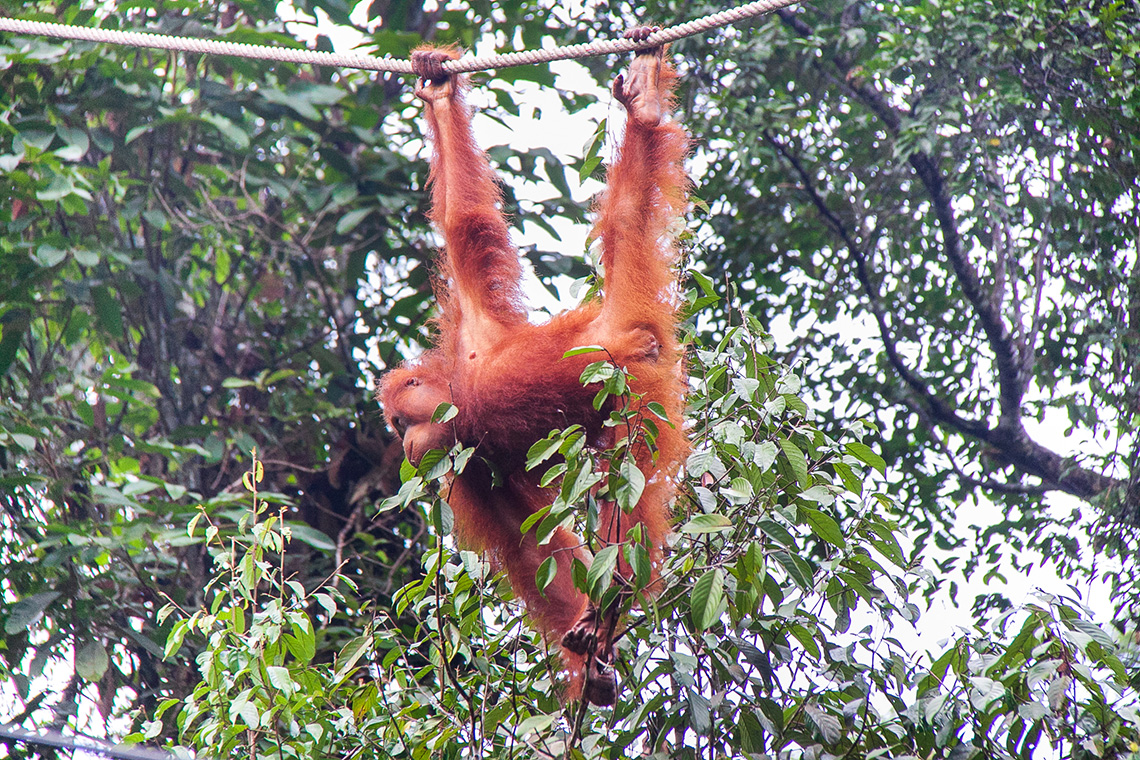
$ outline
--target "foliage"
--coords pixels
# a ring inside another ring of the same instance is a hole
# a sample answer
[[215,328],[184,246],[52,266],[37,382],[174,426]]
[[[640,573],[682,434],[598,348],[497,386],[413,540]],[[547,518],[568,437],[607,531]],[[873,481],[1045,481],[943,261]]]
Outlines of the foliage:
[[[698,192],[712,213],[698,234],[708,272],[724,270],[751,293],[748,310],[768,325],[790,325],[787,354],[802,362],[834,418],[873,415],[885,432],[883,456],[899,478],[892,491],[909,506],[902,520],[951,555],[945,568],[972,572],[976,564],[1009,564],[1026,571],[1047,556],[1062,576],[1100,570],[1112,582],[1122,606],[1138,602],[1134,581],[1140,485],[1136,412],[1140,407],[1140,269],[1136,233],[1140,225],[1139,3],[979,2],[814,2],[745,30],[730,30],[680,43],[699,158],[708,162]],[[1044,509],[1046,492],[1066,492],[1091,506],[1073,531],[1070,508]],[[955,530],[962,502],[979,498],[990,513],[972,533]],[[644,10],[655,19],[692,11],[688,4],[662,2]],[[1124,567],[1091,561],[1101,549],[1120,556]]]
[[[175,626],[168,649],[176,649],[188,630],[206,639],[198,661],[203,679],[177,718],[182,737],[209,756],[624,757],[653,753],[662,757],[770,756],[804,752],[810,756],[1025,757],[1047,747],[1064,757],[1131,756],[1140,737],[1140,713],[1119,654],[1126,651],[1069,599],[1047,598],[954,638],[936,660],[922,666],[901,642],[919,611],[909,599],[925,581],[912,570],[889,500],[871,490],[870,472],[884,463],[860,438],[870,429],[857,423],[837,441],[816,428],[797,374],[767,359],[770,340],[750,325],[732,329],[716,348],[695,352],[697,447],[687,468],[690,481],[676,543],[667,558],[661,595],[647,608],[635,611],[620,646],[624,686],[613,711],[561,703],[551,654],[522,623],[518,606],[498,599],[508,588],[478,556],[445,548],[447,504],[435,498],[422,503],[441,529],[422,576],[397,594],[397,614],[415,617],[415,631],[405,639],[379,625],[347,644],[333,663],[312,661],[321,620],[332,620],[337,591],[308,592],[281,572],[279,520],[256,506],[225,540],[215,529],[210,540],[223,582],[211,587],[211,606]],[[535,452],[562,451],[561,494],[579,501],[591,501],[582,473],[594,474],[593,460],[573,432],[555,435]],[[612,597],[610,546],[575,581],[595,598]],[[624,488],[620,452],[603,452],[611,494]],[[446,457],[421,465],[419,478],[442,471]],[[620,551],[631,558],[640,546],[633,537]],[[259,463],[245,481],[253,488]]]
[[[1001,613],[961,617],[963,632],[929,661],[916,655],[909,627],[922,597],[994,565],[1024,575],[1051,560],[1063,572],[1109,575],[1122,606],[1134,591],[1137,368],[1137,4],[1132,0],[1088,6],[1038,1],[866,4],[821,0],[796,12],[678,43],[701,210],[694,267],[736,278],[742,292],[717,313],[712,282],[696,273],[703,347],[693,357],[696,452],[663,592],[653,608],[633,612],[622,648],[623,702],[612,712],[573,711],[560,702],[553,664],[481,558],[450,549],[448,510],[431,485],[470,453],[456,450],[400,476],[401,447],[383,427],[369,389],[376,375],[428,343],[430,234],[424,214],[423,136],[407,84],[397,77],[11,36],[0,37],[0,617],[0,720],[116,734],[127,721],[146,740],[180,740],[204,751],[318,755],[555,754],[568,743],[584,755],[798,753],[809,755],[1027,756],[1050,745],[1061,756],[1135,754],[1136,625],[1123,613],[1104,630],[1068,595],[1014,607],[994,594],[979,598]],[[514,48],[587,41],[641,19],[674,24],[714,8],[691,3],[375,2],[358,11],[333,0],[294,0],[364,39],[373,52],[401,57],[422,40]],[[305,24],[280,22],[277,2],[73,4],[7,0],[0,12],[25,18],[298,46]],[[492,147],[515,225],[558,232],[587,207],[564,170],[589,179],[605,155],[603,122],[582,159],[564,163],[548,148]],[[568,430],[548,444],[561,455],[563,500],[533,527],[589,518],[592,478],[629,499],[639,488],[615,456],[605,473]],[[547,66],[478,75],[476,93],[491,119],[532,113],[527,86],[538,85],[574,114],[598,98],[566,89]],[[1100,510],[1076,523],[1042,508],[1041,491],[1072,492]],[[586,273],[579,256],[526,248],[538,277]],[[992,498],[996,519],[963,536],[964,505],[980,494]],[[605,560],[579,580],[597,594],[613,593]],[[594,58],[583,65],[606,88],[617,61]],[[755,318],[776,331],[788,319],[795,339],[761,337]],[[598,366],[615,393],[623,394],[619,368]],[[242,492],[247,467],[258,494]]]
[[[188,533],[192,538],[201,530],[217,571],[204,590],[205,608],[191,612],[171,603],[158,612],[160,623],[177,610],[183,617],[172,625],[164,654],[168,657],[179,651],[188,636],[206,643],[196,659],[201,678],[177,713],[179,733],[216,757],[245,755],[264,741],[289,746],[291,756],[318,757],[346,754],[335,742],[349,736],[354,743],[369,741],[353,730],[353,713],[331,700],[356,673],[361,658],[373,639],[367,631],[349,641],[334,662],[321,662],[319,640],[329,636],[328,626],[314,627],[314,609],[328,622],[345,601],[341,590],[358,591],[348,579],[338,574],[336,584],[307,591],[285,567],[285,546],[293,537],[282,510],[275,515],[257,489],[266,474],[254,451],[250,470],[243,475],[242,483],[251,496],[251,506],[228,531],[213,522],[205,509],[189,522]],[[163,734],[163,716],[181,700],[168,697],[130,740],[152,739]]]
[[[358,584],[360,600],[385,600],[416,571],[425,528],[416,513],[375,515],[374,503],[398,488],[399,445],[384,428],[369,388],[383,369],[426,340],[428,229],[422,206],[427,164],[414,155],[424,137],[405,109],[412,95],[401,78],[5,35],[0,41],[0,354],[0,589],[6,626],[0,646],[1,718],[97,725],[155,705],[156,694],[185,691],[194,677],[185,660],[161,661],[166,628],[155,624],[155,612],[169,600],[196,609],[212,567],[202,539],[186,536],[185,526],[200,506],[224,526],[246,452],[262,447],[267,489],[287,500],[292,533],[313,551],[294,555],[297,579],[311,588],[339,567]],[[270,1],[249,0],[221,5],[134,3],[117,7],[29,2],[0,4],[0,12],[25,18],[296,46]],[[387,4],[386,26],[372,35],[379,52],[403,56],[444,18],[457,25],[463,14],[424,14],[408,4]],[[350,23],[341,3],[295,3],[298,8]],[[542,157],[505,149],[497,155],[518,161],[521,176],[532,176]],[[582,215],[573,199],[554,200],[563,213]],[[450,34],[470,41],[473,27],[456,25]],[[520,11],[495,24],[502,30],[521,22]],[[520,225],[538,212],[515,208]]]

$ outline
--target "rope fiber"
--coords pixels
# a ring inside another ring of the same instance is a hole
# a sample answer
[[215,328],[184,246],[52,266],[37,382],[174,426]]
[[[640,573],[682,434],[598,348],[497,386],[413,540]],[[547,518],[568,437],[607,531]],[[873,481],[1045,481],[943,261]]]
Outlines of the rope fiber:
[[[308,50],[128,31],[121,31],[18,19],[0,16],[0,30],[12,33],[203,54],[232,56],[260,60],[320,65],[404,74],[414,74],[410,60],[357,54],[341,54]],[[445,73],[461,73],[626,52],[661,45],[793,5],[802,0],[757,0],[737,7],[709,15],[655,32],[643,41],[624,39],[595,41],[590,43],[502,54],[467,56],[457,60],[442,62]]]

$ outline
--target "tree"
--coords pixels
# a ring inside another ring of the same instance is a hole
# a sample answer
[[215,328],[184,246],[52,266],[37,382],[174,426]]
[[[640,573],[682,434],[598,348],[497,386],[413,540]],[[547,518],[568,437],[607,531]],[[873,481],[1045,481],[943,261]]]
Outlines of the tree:
[[[771,342],[751,319],[693,357],[695,451],[687,466],[692,493],[680,506],[678,539],[662,570],[663,589],[655,604],[635,614],[620,643],[623,691],[613,710],[560,702],[552,652],[521,622],[519,605],[497,598],[509,588],[479,556],[445,547],[451,512],[439,497],[425,504],[439,541],[425,559],[424,574],[396,594],[397,611],[417,622],[401,632],[371,627],[344,647],[332,664],[312,662],[321,626],[350,588],[306,590],[277,569],[288,531],[257,498],[258,463],[245,478],[255,504],[234,535],[209,538],[220,574],[211,589],[209,609],[182,612],[167,651],[196,634],[207,642],[198,659],[204,678],[187,699],[164,702],[158,717],[176,718],[182,740],[209,756],[382,757],[711,757],[772,756],[1027,757],[1044,748],[1066,757],[1135,756],[1140,730],[1136,702],[1120,657],[1129,651],[1091,622],[1071,599],[1047,598],[959,636],[940,657],[921,665],[896,637],[919,615],[910,599],[926,581],[908,569],[890,500],[872,490],[867,474],[884,463],[860,438],[872,429],[858,422],[834,438],[817,429],[797,373],[768,359]],[[535,466],[551,467],[544,454],[556,446],[566,457],[553,466],[560,495],[553,509],[590,502],[589,474],[606,462],[611,481],[620,479],[620,451],[589,456],[575,430],[536,445]],[[421,496],[433,477],[464,465],[471,453],[458,450],[425,460],[390,507]],[[612,547],[599,551],[580,583],[596,599],[616,598]],[[139,737],[163,733],[162,719],[145,724]],[[559,515],[536,528],[541,538],[564,518]],[[635,541],[621,548],[634,565]]]
[[[168,627],[157,626],[155,612],[170,600],[194,609],[213,567],[201,537],[187,538],[184,528],[202,504],[216,524],[236,530],[241,472],[253,447],[260,449],[270,498],[288,504],[293,534],[312,554],[292,553],[298,581],[312,588],[338,570],[358,585],[352,601],[391,603],[391,594],[418,573],[428,527],[417,510],[376,515],[375,503],[399,490],[400,448],[382,422],[370,392],[376,376],[427,340],[431,241],[423,212],[426,163],[416,155],[422,127],[404,111],[412,96],[403,78],[10,36],[0,41],[0,190],[7,201],[0,213],[0,553],[4,632],[1,674],[18,707],[4,715],[58,724],[104,720],[154,707],[157,693],[183,693],[198,676],[190,660],[161,660]],[[4,11],[24,18],[293,46],[301,44],[276,18],[277,4],[252,0],[208,8],[141,4],[116,9],[32,2],[6,5]],[[423,38],[466,43],[491,31],[533,40],[537,22],[527,8],[474,16],[401,2],[376,5],[356,30],[369,33],[377,52],[403,57]],[[551,153],[496,152],[526,180],[543,164],[553,180],[563,176]],[[539,208],[514,206],[518,223],[560,214],[580,219],[583,208],[567,195]],[[331,2],[294,5],[352,28],[347,6]],[[539,272],[575,270],[543,251],[532,252]],[[329,633],[329,647],[353,634],[347,625]],[[45,672],[65,673],[63,685],[35,680]],[[551,82],[548,71],[517,72]],[[501,108],[514,109],[509,92],[502,91]]]
[[[999,551],[1008,537],[1059,560],[1065,572],[1088,567],[1088,547],[1043,510],[1042,493],[1062,490],[1097,508],[1084,525],[1095,524],[1097,543],[1132,565],[1140,503],[1136,410],[1140,409],[1140,275],[1135,231],[1140,225],[1135,34],[1140,8],[1135,2],[1090,6],[1033,2],[960,4],[827,2],[779,12],[779,22],[678,45],[693,66],[695,130],[710,167],[699,190],[710,211],[701,259],[756,289],[750,310],[767,323],[791,314],[796,339],[788,354],[805,363],[813,383],[832,399],[838,416],[875,414],[887,432],[884,447],[911,524],[953,549],[969,545],[949,531],[961,499],[983,496],[999,511],[978,538],[976,557]],[[1113,581],[1135,603],[1130,569]]]
[[[885,626],[851,634],[865,610],[895,624],[914,617],[911,597],[930,588],[904,573],[925,557],[922,532],[912,554],[893,519],[943,537],[950,514],[922,427],[875,439],[875,425],[850,421],[903,397],[887,368],[818,328],[803,341],[804,370],[787,371],[767,358],[776,348],[734,300],[699,320],[710,327],[693,370],[706,386],[694,397],[700,442],[667,595],[628,634],[629,699],[613,717],[584,713],[576,735],[565,728],[540,645],[518,627],[518,608],[500,605],[477,557],[454,558],[445,544],[446,510],[428,496],[413,498],[432,473],[405,473],[398,509],[376,507],[401,490],[400,455],[369,397],[372,378],[426,341],[431,239],[422,215],[425,165],[409,90],[395,77],[4,36],[0,41],[0,225],[0,621],[0,694],[18,696],[0,719],[101,730],[135,714],[146,736],[315,754],[365,745],[381,756],[480,746],[509,754],[528,735],[598,753],[666,743],[711,752],[775,751],[1026,752],[1047,741],[1072,752],[1123,753],[1136,735],[1129,626],[1109,636],[1065,598],[1009,612],[920,666]],[[922,151],[944,173],[956,154],[980,171],[1024,141],[1040,156],[1077,157],[1074,147],[1110,134],[1114,142],[1053,182],[1086,205],[1006,197],[1005,287],[1036,272],[1015,255],[1028,219],[1050,219],[1059,262],[1078,262],[1073,289],[1041,294],[1088,305],[1049,311],[1033,336],[1074,379],[1057,401],[1031,398],[1030,411],[1072,407],[1075,422],[1100,432],[1097,403],[1133,392],[1132,336],[1122,329],[1097,337],[1092,318],[1130,285],[1135,258],[1113,218],[1088,216],[1114,194],[1113,175],[1134,183],[1129,79],[1092,76],[1079,64],[1082,51],[1125,69],[1134,63],[1127,6],[1110,6],[1088,32],[1080,12],[1021,4],[1001,10],[1022,20],[1011,32],[983,5],[944,18],[935,6],[817,10],[716,37],[714,58],[695,39],[674,47],[691,69],[690,123],[710,172],[698,191],[711,213],[694,238],[695,260],[742,274],[775,301],[748,304],[768,322],[776,306],[828,320],[878,302],[895,354],[909,360],[932,325],[943,330],[918,378],[937,389],[974,378],[964,360],[975,302],[957,299],[951,269],[900,267],[940,248],[939,221],[909,156]],[[528,3],[431,5],[374,2],[361,23],[340,3],[294,3],[366,35],[377,52],[403,56],[420,40],[578,43],[641,14],[615,4],[577,14]],[[272,4],[251,0],[210,8],[134,3],[125,8],[25,3],[4,8],[19,17],[297,45]],[[931,120],[960,103],[927,61],[950,50],[978,76],[993,64],[983,117],[1005,125],[1048,111],[1045,136],[1008,131],[979,145]],[[554,196],[538,204],[506,198],[517,225],[583,218],[554,154],[493,149],[501,170],[518,182],[549,179]],[[1048,28],[1076,35],[1050,65],[1092,88],[1077,101],[1047,88],[1055,79],[1010,76],[1011,66],[1043,61],[1016,36]],[[510,69],[479,80],[504,114],[517,113],[512,82],[555,83],[548,68]],[[989,174],[963,171],[943,183],[956,215],[965,191],[1030,169],[999,160]],[[896,512],[862,478],[880,446],[901,482]],[[1050,547],[1034,500],[1009,493],[1010,523]],[[923,91],[894,134],[852,89],[882,92],[888,111]],[[533,250],[538,275],[586,271],[576,258]],[[854,207],[830,170],[868,165]],[[865,269],[832,267],[846,231],[868,260]],[[991,398],[979,385],[947,402],[962,415]],[[696,273],[696,306],[715,309],[715,287]],[[647,8],[660,23],[692,18],[695,8]],[[973,457],[982,444],[961,430],[947,445]],[[929,420],[932,400],[912,386],[905,397]],[[837,389],[820,403],[799,398],[805,378],[811,389]],[[614,63],[595,59],[588,67],[608,84]],[[593,96],[563,92],[567,110],[581,109]],[[1036,362],[1032,390],[1047,387],[1048,364]],[[1104,364],[1081,363],[1094,337]],[[1111,419],[1128,445],[1129,417]],[[1115,522],[1110,537],[1128,539],[1126,522]],[[291,717],[312,741],[299,748]],[[796,255],[768,261],[776,243]],[[904,23],[927,33],[891,36]],[[1098,394],[1082,406],[1082,381]],[[207,716],[193,705],[227,705]],[[1136,206],[1108,206],[1127,219]]]
[[[261,447],[273,490],[294,507],[295,535],[314,550],[310,558],[297,557],[301,582],[316,583],[346,562],[368,596],[385,597],[411,573],[423,528],[413,517],[375,519],[371,504],[396,488],[399,457],[366,390],[379,358],[391,355],[395,321],[417,323],[428,294],[419,260],[427,256],[419,193],[424,167],[393,152],[416,131],[372,130],[378,119],[391,118],[404,90],[398,78],[344,77],[335,72],[11,37],[3,48],[3,195],[3,333],[0,339],[0,465],[3,469],[3,560],[6,615],[5,672],[31,709],[50,708],[60,723],[75,715],[81,691],[108,718],[194,677],[187,663],[161,663],[165,631],[155,627],[155,611],[170,599],[195,607],[210,569],[202,542],[185,538],[185,525],[200,503],[218,520],[234,505],[243,460],[255,443]],[[153,30],[295,45],[296,40],[256,20],[274,17],[273,4],[252,2],[193,14],[156,10]],[[104,18],[70,5],[62,20],[83,25],[135,26],[143,19],[125,10]],[[51,695],[28,678],[62,665],[75,675]],[[420,17],[386,35],[401,55],[428,21]],[[34,17],[36,4],[14,10]]]

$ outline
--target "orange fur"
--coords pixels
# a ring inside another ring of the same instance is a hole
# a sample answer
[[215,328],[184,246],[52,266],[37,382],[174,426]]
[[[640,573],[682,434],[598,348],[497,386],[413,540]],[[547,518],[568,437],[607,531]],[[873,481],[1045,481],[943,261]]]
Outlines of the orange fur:
[[[670,524],[670,505],[689,444],[682,430],[686,383],[677,339],[675,250],[668,232],[686,205],[687,182],[682,165],[688,142],[682,127],[667,118],[651,125],[629,118],[617,161],[608,169],[608,185],[600,200],[595,235],[600,238],[605,279],[603,297],[537,326],[528,321],[520,284],[522,269],[500,209],[501,197],[486,158],[474,142],[462,82],[440,79],[420,85],[435,148],[432,161],[432,218],[446,240],[437,281],[440,335],[436,348],[416,362],[387,374],[378,393],[386,414],[403,436],[408,457],[417,460],[427,448],[460,442],[478,449],[464,473],[454,478],[447,495],[461,545],[490,555],[524,603],[536,627],[556,644],[586,611],[587,598],[572,585],[570,566],[573,557],[590,562],[581,538],[561,529],[546,546],[519,532],[524,519],[551,502],[552,495],[537,485],[538,475],[524,470],[528,447],[555,429],[580,423],[596,445],[608,440],[602,423],[609,410],[595,411],[590,403],[598,389],[579,384],[583,368],[604,355],[594,353],[563,359],[564,352],[581,345],[601,345],[631,374],[633,391],[664,406],[672,426],[660,421],[656,456],[643,445],[634,452],[648,484],[632,515],[624,515],[612,504],[603,504],[599,540],[618,542],[635,523],[643,525],[655,572]],[[572,697],[580,692],[584,657],[566,650],[562,661],[570,674]],[[559,572],[543,593],[535,587],[535,573],[542,560],[555,555]],[[431,424],[428,409],[444,399],[458,406],[458,416],[446,425]],[[665,63],[659,73],[665,111],[671,109],[675,72]],[[493,463],[504,483],[493,486],[491,470],[481,459]]]

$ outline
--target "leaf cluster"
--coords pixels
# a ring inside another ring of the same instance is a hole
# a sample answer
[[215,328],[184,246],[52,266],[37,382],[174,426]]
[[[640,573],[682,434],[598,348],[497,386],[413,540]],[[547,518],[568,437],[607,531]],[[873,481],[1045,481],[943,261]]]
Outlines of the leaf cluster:
[[[632,610],[618,650],[623,689],[612,712],[561,701],[554,656],[523,622],[523,612],[483,557],[447,547],[446,504],[430,495],[423,503],[438,533],[436,547],[425,558],[423,576],[398,592],[396,614],[417,621],[401,635],[380,625],[340,653],[337,662],[355,661],[354,677],[332,684],[342,723],[324,719],[326,747],[355,742],[354,753],[421,757],[504,756],[572,757],[677,756],[772,756],[800,752],[819,757],[1027,757],[1046,748],[1075,757],[1127,756],[1140,733],[1129,645],[1089,621],[1087,612],[1070,598],[1046,597],[985,627],[963,627],[931,661],[916,657],[907,642],[920,610],[912,600],[928,581],[894,518],[898,510],[874,476],[883,468],[865,423],[853,424],[839,440],[818,429],[796,373],[769,358],[770,338],[749,318],[714,346],[693,351],[695,450],[686,467],[676,539],[666,557],[661,595]],[[569,463],[550,483],[586,506],[564,517],[588,536],[591,499],[597,486],[623,488],[621,467],[578,491],[579,465],[621,460],[618,451],[590,457],[577,429],[554,434],[531,451],[538,467],[559,458]],[[308,755],[316,745],[265,698],[256,715],[222,718],[253,740],[242,752]],[[574,581],[596,598],[606,598],[619,552],[633,563],[634,534],[626,543],[604,547]],[[231,637],[208,644],[200,663],[244,662],[248,644]],[[230,589],[231,603],[248,603],[248,583]],[[273,565],[254,563],[271,589]],[[542,531],[543,515],[524,529]],[[289,672],[313,669],[295,661]]]

